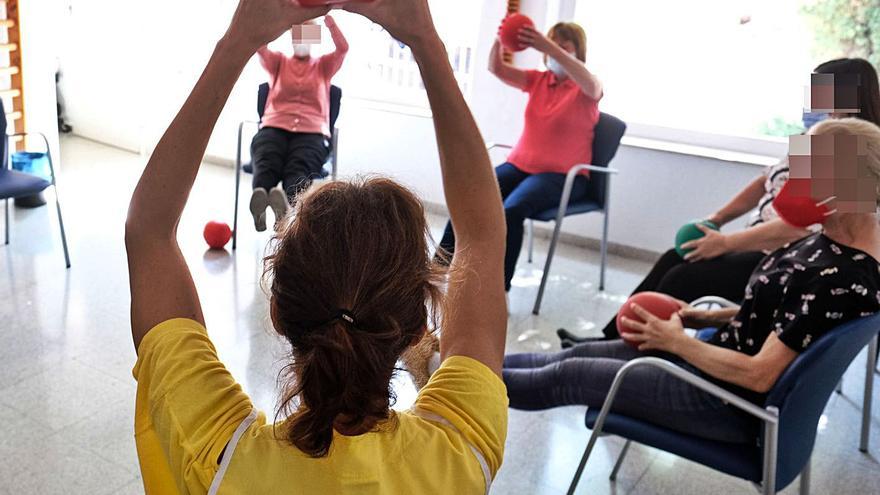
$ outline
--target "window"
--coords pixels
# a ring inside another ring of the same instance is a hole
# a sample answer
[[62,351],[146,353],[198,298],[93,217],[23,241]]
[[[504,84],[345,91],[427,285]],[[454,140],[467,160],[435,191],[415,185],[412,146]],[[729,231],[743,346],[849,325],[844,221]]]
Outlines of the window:
[[[350,43],[350,50],[342,69],[334,82],[345,87],[346,96],[402,105],[428,108],[427,99],[418,68],[408,47],[396,41],[380,27],[359,16],[335,10],[332,14]],[[475,46],[478,40],[480,18],[482,11],[482,1],[472,0],[432,0],[431,5],[432,13],[439,32],[446,45],[452,67],[463,93],[467,96],[473,83]],[[329,41],[322,45],[328,49],[333,47]]]
[[831,0],[752,0],[733,2],[713,2],[702,0],[611,2],[581,0],[577,2],[575,17],[586,29],[588,36],[588,65],[603,81],[607,91],[601,108],[630,122],[634,133],[644,129],[646,137],[660,137],[664,129],[676,129],[672,134],[693,136],[699,133],[749,139],[744,141],[765,140],[800,132],[805,86],[809,84],[809,75],[824,54],[815,46],[812,19],[806,10],[807,5]]

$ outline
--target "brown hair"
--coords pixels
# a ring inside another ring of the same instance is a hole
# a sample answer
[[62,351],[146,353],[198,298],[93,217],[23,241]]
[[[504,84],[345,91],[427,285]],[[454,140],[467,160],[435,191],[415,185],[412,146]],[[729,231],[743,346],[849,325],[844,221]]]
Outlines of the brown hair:
[[586,62],[587,40],[585,31],[579,24],[572,22],[559,22],[550,29],[547,35],[548,38],[557,38],[564,41],[569,41],[575,46],[575,57],[582,62]]
[[400,354],[423,336],[430,319],[433,324],[440,299],[441,274],[429,254],[429,232],[422,204],[413,193],[388,178],[368,178],[349,182],[335,181],[312,189],[300,197],[291,220],[277,238],[274,250],[265,260],[266,281],[270,283],[270,303],[273,326],[292,345],[292,362],[286,368],[290,378],[284,382],[278,414],[286,413],[286,438],[300,450],[316,458],[328,455],[335,428],[342,433],[360,433],[391,417],[390,408],[394,398],[390,385]]

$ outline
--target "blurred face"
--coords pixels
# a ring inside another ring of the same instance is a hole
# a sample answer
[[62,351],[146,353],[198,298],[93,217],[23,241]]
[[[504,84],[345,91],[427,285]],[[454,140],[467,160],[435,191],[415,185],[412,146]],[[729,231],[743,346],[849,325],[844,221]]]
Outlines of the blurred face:
[[311,54],[312,45],[316,45],[321,43],[321,27],[313,21],[309,21],[304,24],[291,27],[291,39],[294,50],[294,55],[298,58],[308,58]]
[[558,45],[564,50],[569,53],[573,55],[576,53],[576,47],[574,43],[569,40],[563,39],[559,35],[554,35],[551,39],[554,43]]

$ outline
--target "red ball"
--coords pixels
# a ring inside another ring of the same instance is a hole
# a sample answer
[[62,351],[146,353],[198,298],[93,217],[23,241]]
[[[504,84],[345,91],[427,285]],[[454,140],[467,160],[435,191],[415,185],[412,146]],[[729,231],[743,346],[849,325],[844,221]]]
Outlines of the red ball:
[[622,339],[628,344],[634,347],[638,347],[639,343],[628,339],[628,334],[640,333],[625,326],[622,322],[623,317],[642,322],[643,320],[634,313],[631,307],[633,303],[637,304],[652,314],[663,320],[668,320],[681,309],[679,302],[675,299],[665,294],[654,292],[641,292],[630,297],[618,313],[616,323]]
[[223,249],[232,237],[232,231],[228,224],[222,222],[210,221],[205,226],[203,234],[205,240],[211,249]]
[[518,35],[521,29],[525,27],[529,27],[534,28],[535,26],[532,20],[523,14],[515,13],[507,16],[502,22],[499,31],[499,35],[501,43],[506,49],[516,52],[524,50],[528,47],[522,44],[518,39]]

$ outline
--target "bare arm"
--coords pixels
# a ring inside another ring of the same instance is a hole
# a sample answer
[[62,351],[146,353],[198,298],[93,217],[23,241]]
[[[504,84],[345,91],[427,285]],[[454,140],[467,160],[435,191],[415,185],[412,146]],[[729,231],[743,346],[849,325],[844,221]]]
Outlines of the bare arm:
[[766,179],[763,175],[756,178],[725,205],[707,219],[720,227],[756,208],[759,202],[765,193],[764,183]]
[[327,9],[302,9],[289,0],[241,0],[230,28],[218,44],[199,81],[158,144],[145,169],[131,199],[126,225],[125,236],[130,278],[132,334],[136,349],[149,330],[162,321],[177,317],[191,318],[203,324],[204,319],[193,280],[176,240],[177,226],[196,176],[212,130],[233,86],[248,60],[258,48],[278,36],[290,24],[323,14]]
[[441,355],[443,359],[455,355],[466,356],[480,361],[500,376],[505,344],[507,317],[503,283],[503,264],[506,230],[499,189],[484,142],[456,82],[444,47],[434,28],[426,0],[377,0],[372,3],[350,3],[345,8],[365,15],[383,26],[397,39],[409,45],[419,66],[433,113],[445,195],[456,237],[456,252],[453,258],[441,339]]
[[489,71],[504,83],[517,89],[524,90],[527,84],[527,72],[517,68],[507,63],[504,59],[504,51],[498,39],[496,39],[491,49],[489,63]]
[[771,332],[758,354],[754,356],[712,345],[689,336],[683,332],[682,321],[676,313],[670,320],[661,320],[640,306],[633,304],[632,309],[644,322],[624,318],[622,323],[640,333],[629,333],[628,338],[641,342],[639,350],[656,350],[668,352],[678,355],[702,371],[716,378],[759,393],[764,393],[771,389],[779,377],[798,354],[780,341],[774,332]]
[[727,235],[731,251],[737,252],[762,250],[767,251],[775,250],[787,244],[798,240],[810,234],[809,230],[793,226],[778,218],[738,232]]

